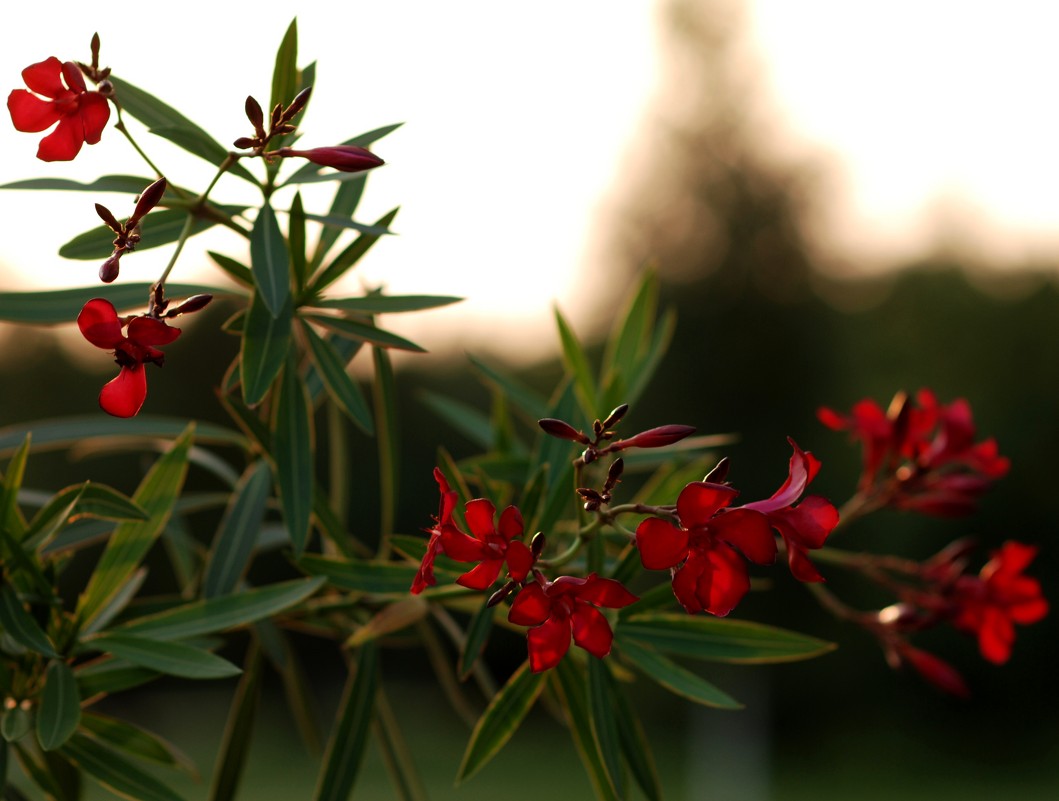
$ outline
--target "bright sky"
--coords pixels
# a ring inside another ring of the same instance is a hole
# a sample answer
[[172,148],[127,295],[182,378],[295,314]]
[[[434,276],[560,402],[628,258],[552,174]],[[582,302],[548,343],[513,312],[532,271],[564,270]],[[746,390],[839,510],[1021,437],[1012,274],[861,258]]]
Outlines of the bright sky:
[[[352,2],[299,1],[300,64],[319,60],[316,92],[302,126],[305,145],[326,145],[387,123],[405,121],[405,127],[375,146],[389,164],[371,177],[359,219],[369,221],[398,204],[397,236],[380,242],[364,264],[361,279],[394,291],[468,296],[466,304],[426,315],[405,332],[457,338],[460,347],[481,348],[476,339],[510,336],[531,356],[555,352],[554,334],[540,334],[554,301],[587,320],[577,301],[587,271],[600,272],[589,247],[608,194],[620,181],[639,122],[657,84],[658,0],[539,0],[533,3],[500,3],[483,0]],[[789,147],[833,154],[834,170],[819,227],[822,246],[838,263],[870,266],[929,247],[938,220],[968,219],[965,249],[1010,262],[1038,251],[1059,251],[1053,186],[1059,185],[1055,148],[1059,124],[1050,78],[1059,73],[1059,50],[1053,43],[1059,12],[1049,3],[1018,0],[1003,5],[945,0],[747,0],[752,48],[767,71],[761,83],[791,136]],[[149,7],[103,13],[89,3],[49,3],[47,25],[27,2],[6,10],[0,73],[14,89],[21,69],[48,56],[86,60],[91,32],[101,33],[103,63],[177,107],[225,143],[248,132],[242,108],[246,93],[267,101],[273,54],[289,18],[248,12],[246,4],[186,0],[154,21]],[[101,199],[123,220],[132,204],[123,197],[0,192],[5,235],[0,241],[4,289],[93,284],[98,264],[58,259],[57,246],[97,222],[91,203]],[[110,129],[71,164],[44,164],[33,159],[38,138],[1,125],[2,182],[47,175],[89,180],[105,173],[145,172],[120,136]],[[205,185],[213,171],[145,134],[142,141],[174,179],[194,187]],[[174,277],[193,280],[205,245],[239,257],[246,245],[226,233],[191,241]],[[170,250],[135,253],[122,262],[122,280],[154,280]],[[217,200],[250,200],[236,178],[214,191]]]

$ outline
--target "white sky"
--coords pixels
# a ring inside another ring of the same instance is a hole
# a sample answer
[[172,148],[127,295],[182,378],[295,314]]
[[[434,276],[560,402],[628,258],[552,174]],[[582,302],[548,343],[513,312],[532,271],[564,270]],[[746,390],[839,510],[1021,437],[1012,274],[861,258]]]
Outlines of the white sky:
[[[555,301],[584,321],[589,311],[576,303],[585,272],[606,269],[592,262],[590,239],[656,86],[657,0],[501,3],[482,0],[353,2],[299,1],[300,64],[319,61],[314,101],[302,124],[305,146],[330,144],[381,125],[404,120],[405,127],[375,146],[389,164],[371,177],[359,218],[366,223],[398,203],[397,236],[378,243],[359,274],[370,283],[385,282],[390,291],[464,295],[469,302],[391,326],[420,337],[455,338],[461,348],[512,335],[526,354],[554,353],[554,334],[540,334]],[[911,0],[748,0],[752,43],[768,73],[762,82],[789,133],[788,148],[833,153],[835,169],[819,225],[822,247],[839,264],[874,265],[930,247],[938,221],[967,220],[964,245],[970,253],[1008,261],[1059,248],[1054,195],[1059,173],[1054,155],[1059,125],[1050,78],[1059,73],[1059,50],[1053,43],[1059,11],[1050,3],[1015,0],[1006,4]],[[0,72],[15,89],[21,68],[50,55],[85,60],[92,31],[102,34],[104,65],[179,108],[225,143],[248,133],[241,107],[246,93],[267,101],[273,54],[288,21],[285,15],[251,13],[245,4],[185,0],[179,15],[153,20],[148,5],[102,13],[88,3],[49,3],[47,25],[26,2],[6,9]],[[3,288],[83,285],[94,282],[98,264],[58,259],[57,245],[97,222],[91,204],[100,199],[124,220],[132,202],[113,195],[1,192]],[[70,164],[44,164],[33,159],[39,135],[19,134],[0,124],[1,182],[48,175],[88,180],[106,173],[146,172],[113,129]],[[142,139],[173,179],[193,187],[203,187],[213,170],[145,134]],[[246,245],[223,233],[191,240],[174,278],[195,279],[204,245],[239,256]],[[123,259],[122,280],[154,280],[170,251],[166,247]],[[236,178],[215,190],[215,200],[252,200]]]

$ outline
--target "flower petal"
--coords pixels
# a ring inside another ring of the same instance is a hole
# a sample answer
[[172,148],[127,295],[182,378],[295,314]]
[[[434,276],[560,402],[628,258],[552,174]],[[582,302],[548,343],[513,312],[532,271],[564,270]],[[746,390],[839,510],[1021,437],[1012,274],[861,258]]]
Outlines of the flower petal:
[[99,298],[88,300],[77,317],[77,323],[84,338],[97,347],[108,350],[114,349],[126,339],[121,332],[121,323],[117,315],[115,308],[109,301]]
[[488,555],[480,541],[473,538],[461,531],[454,525],[448,524],[440,527],[443,551],[446,555],[458,562],[475,562],[483,560]]
[[103,131],[110,117],[110,110],[108,100],[97,92],[87,92],[80,98],[79,112],[83,127],[85,143],[92,145],[99,142]]
[[128,418],[136,415],[145,401],[147,389],[145,372],[143,364],[136,364],[129,366],[122,366],[118,376],[103,387],[99,397],[99,404],[104,411],[116,417]]
[[23,70],[21,74],[24,82],[31,91],[48,98],[56,98],[68,91],[60,79],[63,64],[54,56],[43,61],[31,65]]
[[551,610],[551,603],[540,584],[532,583],[523,588],[515,598],[509,611],[508,620],[516,625],[529,626],[536,626],[541,624],[549,617]]
[[498,526],[498,532],[506,541],[510,541],[514,538],[521,536],[524,530],[524,525],[521,513],[517,507],[513,506],[508,506],[501,514]]
[[50,101],[44,100],[23,89],[16,89],[10,93],[7,103],[12,122],[16,130],[22,132],[33,133],[46,130],[56,123],[62,116],[55,104]]
[[36,156],[40,160],[48,162],[73,160],[79,152],[84,142],[84,130],[79,115],[63,116],[53,132],[43,138],[39,144]]
[[504,563],[504,559],[489,559],[482,562],[470,571],[461,575],[457,580],[456,584],[472,589],[481,591],[491,586],[496,580]]
[[735,547],[748,559],[758,564],[770,564],[775,561],[777,550],[776,541],[769,524],[769,518],[759,512],[743,508],[739,508],[721,513],[712,521],[710,528],[717,538]]
[[480,498],[469,501],[465,506],[465,519],[470,532],[478,539],[484,542],[487,536],[495,533],[493,520],[495,515],[495,507],[489,499]]
[[529,547],[519,540],[514,540],[509,543],[506,553],[506,558],[509,575],[516,581],[521,582],[525,580],[534,563],[534,558]]
[[643,568],[650,570],[662,570],[677,566],[688,554],[688,531],[677,527],[668,522],[658,518],[647,518],[637,527],[635,538],[636,545],[639,550]]
[[721,509],[728,506],[739,493],[732,488],[724,485],[703,482],[687,484],[678,497],[677,509],[682,525],[688,529],[705,526],[713,516]]
[[160,320],[149,317],[138,316],[132,319],[128,326],[128,339],[139,345],[148,346],[158,346],[170,344],[180,336],[182,330],[170,326]]
[[540,672],[553,668],[557,665],[570,647],[571,629],[569,619],[562,619],[549,619],[539,626],[529,630],[527,636],[529,657],[532,672]]
[[613,633],[604,615],[591,605],[584,603],[577,603],[571,616],[571,624],[574,643],[600,659],[606,656],[610,653],[613,640]]
[[594,573],[588,576],[584,584],[572,593],[578,600],[590,603],[597,606],[609,608],[622,608],[635,602],[639,598],[627,590],[618,580],[601,578]]

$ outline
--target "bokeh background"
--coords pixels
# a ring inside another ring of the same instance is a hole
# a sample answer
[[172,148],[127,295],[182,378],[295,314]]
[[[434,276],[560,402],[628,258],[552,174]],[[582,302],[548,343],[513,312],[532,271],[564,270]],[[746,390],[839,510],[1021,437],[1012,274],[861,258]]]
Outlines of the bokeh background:
[[[1053,602],[1057,576],[1055,485],[1059,424],[1057,137],[1059,122],[1050,91],[1059,60],[1048,38],[1059,16],[1045,3],[865,2],[730,0],[500,4],[465,2],[298,5],[302,63],[318,58],[320,79],[304,141],[325,145],[397,120],[408,124],[376,148],[390,163],[369,181],[364,220],[402,202],[396,237],[380,243],[355,281],[403,292],[465,295],[464,305],[386,323],[429,347],[433,354],[401,362],[403,479],[398,530],[413,533],[427,523],[437,495],[430,474],[438,444],[467,456],[472,446],[423,406],[424,392],[452,393],[487,410],[489,392],[470,381],[464,350],[484,354],[546,391],[557,372],[558,343],[548,321],[556,302],[587,341],[599,340],[624,290],[651,264],[680,317],[675,341],[655,384],[629,423],[690,423],[704,432],[738,432],[732,476],[750,497],[772,492],[784,472],[790,434],[825,462],[814,488],[840,503],[853,489],[860,457],[842,437],[817,424],[814,410],[931,386],[942,400],[969,399],[981,434],[995,436],[1013,468],[970,520],[929,520],[886,512],[844,534],[848,546],[926,557],[957,536],[975,535],[986,550],[1011,537],[1041,544],[1035,572]],[[974,689],[969,702],[941,697],[912,676],[891,673],[868,635],[830,620],[799,587],[781,581],[741,605],[738,613],[833,639],[842,647],[823,659],[771,669],[712,670],[707,674],[749,706],[740,714],[713,712],[653,694],[640,698],[670,798],[731,800],[1055,798],[1059,792],[1055,616],[1020,632],[1011,662],[1000,669],[982,662],[969,638],[941,633],[920,643],[960,667]],[[60,3],[46,27],[32,10],[14,10],[0,63],[12,89],[23,66],[51,55],[84,59],[93,30],[103,37],[103,61],[225,139],[243,135],[244,94],[266,95],[272,55],[293,10],[268,14],[189,1],[180,12],[106,12]],[[493,765],[457,792],[450,787],[467,730],[424,676],[422,653],[412,650],[385,663],[434,798],[536,798],[544,787],[587,798],[574,752],[552,720],[536,716]],[[0,427],[95,410],[95,394],[112,367],[69,326],[54,330],[0,328]],[[98,265],[62,261],[57,246],[96,221],[86,198],[3,191],[0,195],[2,291],[89,284]],[[150,375],[149,412],[224,420],[211,392],[235,349],[216,329],[226,310],[216,307],[190,323],[165,368]],[[137,693],[121,711],[171,736],[209,773],[231,687],[174,685]],[[276,697],[251,764],[246,798],[305,797],[314,765]],[[35,138],[0,126],[1,182],[46,175],[82,178],[139,169],[119,137],[110,134],[68,166],[35,163]],[[47,490],[90,476],[130,490],[127,459],[42,456],[31,461],[30,481]],[[320,676],[320,722],[326,733],[341,663],[306,641],[307,661]],[[179,268],[181,280],[204,279],[203,246],[237,254],[238,241],[193,239]],[[355,520],[371,528],[371,457],[355,466]],[[152,280],[168,253],[144,252],[123,260],[123,279]],[[383,769],[371,753],[362,798],[390,797]],[[185,183],[208,180],[210,170],[165,151]],[[835,576],[834,587],[868,606],[880,600]],[[521,647],[514,638],[492,655],[500,665]],[[203,785],[186,785],[187,798],[205,797]],[[186,700],[175,714],[169,691]]]

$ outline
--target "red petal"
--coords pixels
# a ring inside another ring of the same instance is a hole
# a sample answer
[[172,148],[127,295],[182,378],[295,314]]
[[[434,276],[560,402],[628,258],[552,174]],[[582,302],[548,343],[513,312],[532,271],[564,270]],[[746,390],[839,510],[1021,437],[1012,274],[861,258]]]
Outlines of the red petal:
[[524,529],[523,519],[519,509],[513,506],[508,506],[501,514],[498,526],[498,532],[506,541],[510,541],[514,538],[521,536]]
[[133,318],[128,326],[128,339],[136,344],[146,346],[160,346],[169,344],[180,336],[181,330],[170,326],[160,320],[143,316]]
[[711,551],[706,555],[711,567],[707,611],[718,616],[726,616],[739,602],[749,589],[749,580],[745,563],[736,552],[724,545]]
[[411,587],[412,594],[420,594],[426,587],[436,585],[436,580],[433,570],[435,558],[441,550],[440,531],[433,531],[427,548]]
[[80,70],[74,62],[64,62],[61,66],[61,71],[67,87],[72,91],[79,94],[86,92],[87,88],[83,77]]
[[113,349],[126,339],[121,332],[121,325],[114,307],[110,302],[104,299],[96,298],[88,301],[84,306],[78,316],[77,321],[81,333],[89,342],[97,347],[108,350]]
[[594,573],[588,576],[584,584],[572,594],[578,599],[601,607],[612,608],[622,608],[631,604],[639,599],[616,580],[600,578]]
[[730,504],[738,494],[736,490],[723,485],[701,482],[687,484],[678,497],[677,509],[682,525],[688,529],[705,526],[716,512]]
[[792,540],[807,548],[814,549],[822,547],[833,529],[837,526],[839,519],[838,511],[830,502],[819,496],[809,496],[793,509],[782,510],[770,516],[770,522],[779,529],[786,540]]
[[53,102],[41,99],[25,90],[17,89],[10,93],[7,103],[14,127],[21,132],[38,132],[48,129],[58,121],[62,116],[57,107]]
[[53,132],[42,139],[38,147],[37,158],[45,162],[68,161],[74,159],[79,152],[84,142],[84,130],[79,115],[63,116]]
[[604,615],[592,606],[584,603],[577,603],[571,616],[571,625],[575,644],[597,657],[602,658],[610,654],[613,638],[613,633]]
[[535,582],[525,587],[519,592],[511,606],[508,617],[509,621],[517,625],[528,626],[536,626],[541,624],[549,617],[551,610],[551,603],[541,586]]
[[441,540],[444,553],[458,562],[475,562],[483,560],[487,555],[482,543],[461,531],[452,524],[441,526]]
[[496,580],[503,564],[503,559],[490,559],[483,562],[470,571],[460,576],[456,583],[465,587],[476,590],[484,590],[492,585]]
[[788,557],[788,563],[792,574],[797,580],[808,583],[823,582],[823,578],[809,559],[805,549],[787,539]]
[[85,143],[92,145],[99,142],[103,131],[109,119],[110,114],[109,103],[103,96],[95,92],[89,92],[82,96],[79,107],[79,112],[83,127]]
[[1004,664],[1010,657],[1011,650],[1015,637],[1014,625],[1000,610],[990,607],[983,609],[982,619],[978,631],[978,639],[980,651],[983,657],[994,664]]
[[689,615],[705,610],[705,605],[699,598],[698,588],[699,583],[708,567],[708,562],[700,552],[694,551],[689,556],[684,565],[673,574],[672,587],[675,596]]
[[99,397],[99,404],[104,411],[116,417],[128,418],[136,415],[145,401],[147,389],[145,371],[143,365],[137,364],[132,366],[122,367],[118,376],[103,387]]
[[775,561],[777,546],[767,517],[763,514],[743,508],[723,512],[714,519],[710,526],[716,537],[736,547],[748,559],[758,564],[770,564]]
[[480,498],[469,501],[465,507],[465,515],[467,526],[472,534],[479,540],[484,541],[487,536],[495,533],[493,520],[495,515],[495,506],[487,499]]
[[56,98],[67,91],[67,87],[60,81],[60,74],[62,70],[62,63],[54,56],[43,61],[31,65],[23,70],[21,74],[24,81],[28,88],[36,93],[49,98]]
[[548,619],[541,625],[530,630],[527,635],[529,656],[532,672],[540,672],[553,668],[557,665],[568,650],[570,645],[571,629],[569,621],[565,619]]
[[650,570],[659,570],[671,568],[678,564],[688,555],[688,532],[658,518],[646,518],[637,528],[635,538],[636,545],[639,550],[643,567]]
[[521,582],[525,580],[534,562],[532,551],[522,541],[515,540],[510,542],[506,552],[506,558],[509,574],[515,581]]

